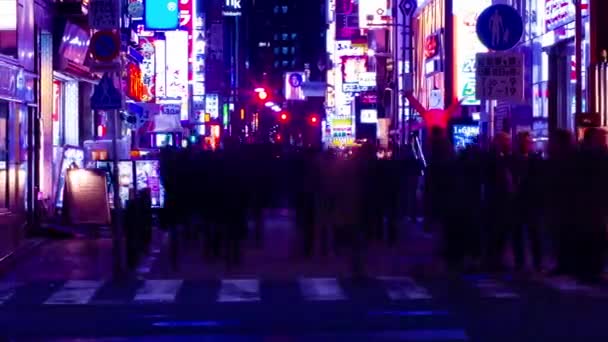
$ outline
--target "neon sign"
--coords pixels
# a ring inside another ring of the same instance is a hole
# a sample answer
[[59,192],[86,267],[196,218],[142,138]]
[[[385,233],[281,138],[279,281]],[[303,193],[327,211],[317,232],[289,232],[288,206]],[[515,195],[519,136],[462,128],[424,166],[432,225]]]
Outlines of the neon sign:
[[142,74],[141,70],[136,64],[130,63],[126,69],[126,92],[127,96],[134,100],[139,101],[145,101],[149,100],[147,89],[142,80]]

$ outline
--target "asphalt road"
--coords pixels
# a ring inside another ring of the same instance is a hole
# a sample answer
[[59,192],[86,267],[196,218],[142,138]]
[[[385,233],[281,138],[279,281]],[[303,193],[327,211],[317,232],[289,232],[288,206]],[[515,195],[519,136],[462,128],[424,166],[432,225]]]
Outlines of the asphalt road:
[[410,341],[569,341],[607,341],[608,337],[605,321],[605,308],[608,303],[608,290],[602,286],[589,288],[563,281],[552,281],[542,278],[526,278],[516,279],[479,275],[467,277],[370,279],[359,280],[328,278],[295,279],[291,281],[267,281],[256,279],[223,279],[215,281],[153,280],[135,280],[119,283],[98,281],[34,282],[23,284],[5,283],[0,294],[0,332],[12,341],[67,341],[89,337],[93,341],[129,340],[128,336],[147,341],[181,340],[214,341],[253,340],[276,341],[333,341],[337,340]]

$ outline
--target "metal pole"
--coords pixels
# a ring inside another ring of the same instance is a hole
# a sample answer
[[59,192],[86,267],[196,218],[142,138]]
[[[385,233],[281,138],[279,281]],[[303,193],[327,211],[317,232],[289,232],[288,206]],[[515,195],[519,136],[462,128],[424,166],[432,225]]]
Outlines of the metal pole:
[[495,135],[495,100],[488,100],[489,107],[488,124],[488,131],[489,139],[488,143],[491,143],[493,138]]
[[582,55],[582,36],[583,38],[582,29],[583,31],[581,0],[575,0],[575,55],[576,77],[575,100],[575,113],[582,113],[583,109],[583,99],[582,70],[583,66]]
[[112,124],[113,128],[112,141],[113,169],[112,179],[113,189],[114,214],[111,222],[112,226],[113,252],[113,275],[115,279],[121,277],[123,273],[122,260],[122,247],[121,240],[122,242],[121,225],[121,203],[119,191],[119,180],[118,155],[117,138],[119,130],[118,127],[118,110],[112,110]]

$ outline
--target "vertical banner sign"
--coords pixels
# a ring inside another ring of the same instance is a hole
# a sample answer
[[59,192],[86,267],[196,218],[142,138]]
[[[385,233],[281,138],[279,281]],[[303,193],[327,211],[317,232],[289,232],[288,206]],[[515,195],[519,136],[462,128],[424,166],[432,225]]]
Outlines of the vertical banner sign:
[[154,80],[155,72],[155,49],[154,38],[140,38],[140,44],[142,49],[143,59],[142,63],[140,64],[141,70],[142,81],[144,86],[148,89],[149,93],[149,98],[143,99],[145,103],[146,102],[152,102],[155,97],[156,89]]
[[89,7],[89,25],[91,29],[104,30],[119,29],[119,0],[91,0]]
[[166,39],[166,51],[171,52],[166,54],[166,96],[173,99],[181,99],[183,104],[180,120],[189,120],[188,101],[188,82],[189,56],[184,53],[175,53],[173,52],[187,51],[188,43],[188,33],[184,31],[169,31],[165,33]]
[[192,65],[193,96],[201,96],[205,95],[205,47],[204,22],[204,18],[200,17],[197,17],[192,35],[192,49],[193,51],[191,67]]
[[155,69],[155,96],[158,98],[163,98],[167,96],[166,91],[166,73],[167,69],[166,60],[166,40],[154,40],[156,62]]
[[481,11],[492,4],[492,0],[471,0],[453,8],[456,43],[455,41],[456,66],[455,74],[457,89],[457,98],[464,99],[462,105],[479,105],[480,102],[476,99],[475,93],[476,87],[475,79],[476,61],[476,54],[489,51],[481,42],[477,36],[476,31],[477,18]]

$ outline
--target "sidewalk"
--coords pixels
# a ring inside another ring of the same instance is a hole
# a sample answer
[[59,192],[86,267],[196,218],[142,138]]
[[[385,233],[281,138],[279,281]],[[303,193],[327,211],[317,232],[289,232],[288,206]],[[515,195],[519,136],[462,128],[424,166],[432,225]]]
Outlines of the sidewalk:
[[12,263],[17,262],[20,257],[27,255],[27,253],[39,245],[43,241],[39,239],[28,239],[25,235],[25,219],[23,216],[7,212],[0,212],[0,272],[10,267]]

